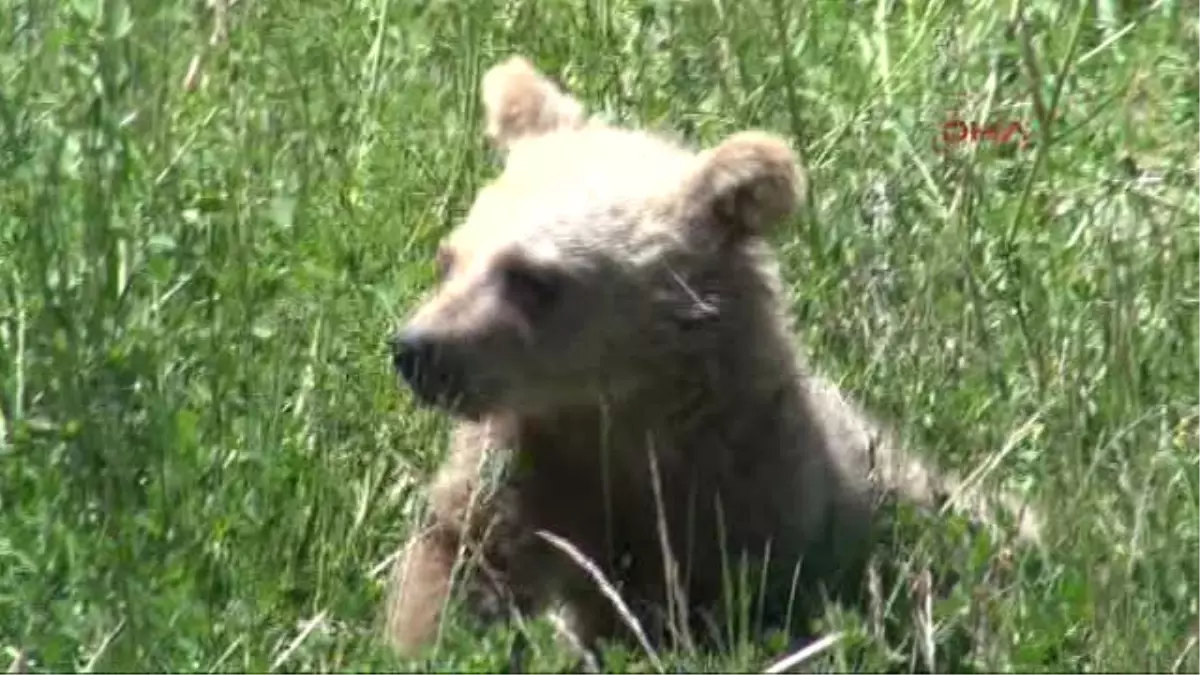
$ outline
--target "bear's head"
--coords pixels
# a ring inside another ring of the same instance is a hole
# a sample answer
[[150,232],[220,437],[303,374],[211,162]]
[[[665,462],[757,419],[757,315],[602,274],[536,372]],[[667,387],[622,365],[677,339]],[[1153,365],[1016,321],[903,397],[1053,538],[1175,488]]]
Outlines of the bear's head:
[[581,104],[550,82],[525,59],[516,56],[490,69],[481,82],[488,138],[505,159],[502,175],[482,190],[464,222],[443,241],[438,252],[439,286],[391,340],[393,365],[419,399],[472,418],[501,411],[532,415],[622,395],[647,383],[677,352],[694,351],[713,333],[705,328],[737,320],[736,296],[764,283],[755,250],[768,230],[796,209],[801,176],[794,154],[781,139],[759,132],[738,133],[700,154],[650,134],[613,127],[588,118]]

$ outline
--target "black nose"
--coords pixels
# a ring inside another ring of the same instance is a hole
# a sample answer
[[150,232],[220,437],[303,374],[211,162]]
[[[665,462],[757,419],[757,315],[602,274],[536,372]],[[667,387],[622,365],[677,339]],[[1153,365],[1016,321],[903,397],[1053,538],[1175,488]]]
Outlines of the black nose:
[[403,331],[388,340],[394,369],[417,397],[424,402],[436,405],[454,405],[463,395],[463,375],[456,359],[448,358],[446,346],[438,340],[423,333],[411,331]]
[[408,384],[416,389],[421,389],[422,380],[428,380],[434,354],[434,347],[432,343],[418,334],[407,332],[401,332],[391,337],[388,341],[395,370]]

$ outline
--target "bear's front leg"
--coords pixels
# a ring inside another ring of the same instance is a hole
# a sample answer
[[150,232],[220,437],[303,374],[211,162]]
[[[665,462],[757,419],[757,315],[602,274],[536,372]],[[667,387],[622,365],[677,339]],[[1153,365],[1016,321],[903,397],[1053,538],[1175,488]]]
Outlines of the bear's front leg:
[[437,633],[442,612],[449,597],[453,572],[458,552],[458,537],[448,529],[436,527],[416,535],[409,541],[403,554],[393,567],[386,607],[387,637],[400,654],[410,656],[434,640]]
[[503,474],[491,475],[490,460],[504,442],[488,424],[461,424],[453,432],[448,460],[439,470],[429,490],[430,524],[412,538],[393,570],[387,608],[388,637],[399,652],[410,655],[429,644],[436,636],[443,611],[455,586],[462,592],[467,613],[484,625],[507,620],[514,612],[529,614],[541,607],[552,585],[554,560],[545,542],[535,535],[533,526],[523,520],[518,487]]
[[478,622],[481,628],[508,620],[514,613],[526,617],[543,608],[555,577],[554,567],[558,564],[544,542],[522,522],[511,507],[513,500],[510,491],[502,491],[476,507],[466,522],[446,522],[435,517],[431,525],[412,537],[401,557],[394,566],[387,608],[387,627],[390,640],[400,654],[412,655],[431,643],[437,634],[442,614],[453,593],[460,593],[468,616]]

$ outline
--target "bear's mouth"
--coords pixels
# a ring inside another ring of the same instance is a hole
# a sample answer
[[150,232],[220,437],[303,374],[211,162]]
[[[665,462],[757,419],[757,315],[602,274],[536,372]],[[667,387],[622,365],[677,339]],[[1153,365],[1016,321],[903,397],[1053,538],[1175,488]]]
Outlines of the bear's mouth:
[[462,393],[456,394],[451,394],[447,392],[430,391],[429,389],[414,387],[401,376],[397,376],[401,387],[409,390],[417,404],[423,407],[439,410],[445,413],[471,421],[480,421],[486,414],[485,408],[472,398]]

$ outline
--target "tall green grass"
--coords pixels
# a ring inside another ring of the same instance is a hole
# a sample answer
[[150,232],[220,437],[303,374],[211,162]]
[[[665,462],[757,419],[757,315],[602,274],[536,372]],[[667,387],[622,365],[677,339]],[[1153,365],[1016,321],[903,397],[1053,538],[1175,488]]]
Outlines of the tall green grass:
[[[748,126],[786,133],[804,153],[813,182],[807,210],[776,237],[802,339],[816,363],[901,430],[906,442],[962,473],[990,463],[989,481],[1026,494],[1048,515],[1048,552],[1005,559],[961,541],[902,550],[916,581],[931,563],[958,569],[967,582],[922,615],[922,602],[896,602],[869,616],[831,610],[827,627],[847,637],[825,655],[823,668],[869,670],[931,668],[965,635],[966,655],[952,667],[994,671],[1197,671],[1198,445],[1198,28],[1195,2],[806,2],[443,2],[240,0],[229,7],[226,36],[209,45],[214,13],[200,1],[0,0],[0,653],[0,666],[21,651],[32,670],[221,671],[487,670],[505,667],[507,632],[474,635],[454,621],[434,658],[398,663],[377,640],[380,570],[420,511],[423,483],[444,452],[444,420],[412,407],[390,374],[382,339],[432,279],[431,250],[496,169],[482,142],[477,87],[483,69],[511,52],[525,53],[611,120],[679,133],[701,145]],[[1028,149],[986,142],[934,149],[943,124],[956,110],[961,119],[1019,121],[1035,134]],[[664,655],[671,668],[752,670],[781,655],[776,645],[750,643],[727,655]],[[545,624],[533,623],[533,668],[564,667]],[[648,670],[644,654],[612,654],[609,668]],[[911,627],[906,639],[880,629],[885,621]],[[197,54],[200,76],[184,81]]]

